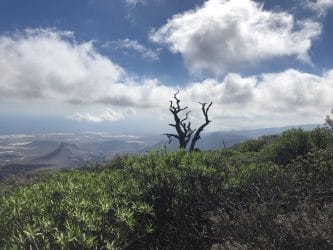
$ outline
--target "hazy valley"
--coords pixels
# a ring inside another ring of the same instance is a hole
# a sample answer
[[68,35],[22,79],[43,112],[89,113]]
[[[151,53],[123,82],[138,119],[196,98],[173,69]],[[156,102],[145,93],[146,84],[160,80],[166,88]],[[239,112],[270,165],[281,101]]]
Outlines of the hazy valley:
[[[0,175],[2,176],[20,171],[26,171],[40,169],[53,169],[79,167],[85,164],[102,164],[107,162],[117,155],[143,153],[150,150],[159,149],[166,147],[169,150],[176,150],[178,147],[176,140],[168,144],[167,138],[163,135],[117,135],[109,133],[46,133],[44,134],[24,134],[0,135]],[[202,150],[214,150],[226,147],[230,147],[251,138],[256,138],[263,135],[279,133],[291,127],[271,128],[252,130],[218,132],[214,132],[203,134],[202,138],[198,143],[198,148]],[[303,125],[302,129],[312,129],[317,125]]]

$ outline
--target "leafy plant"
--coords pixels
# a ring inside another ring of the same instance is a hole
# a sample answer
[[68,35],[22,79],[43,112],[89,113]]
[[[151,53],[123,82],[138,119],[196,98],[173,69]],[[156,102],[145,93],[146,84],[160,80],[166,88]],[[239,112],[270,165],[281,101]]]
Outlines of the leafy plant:
[[6,225],[0,227],[0,248],[5,249],[194,249],[257,248],[268,249],[285,248],[302,249],[318,247],[329,249],[333,247],[332,223],[331,216],[333,201],[333,149],[330,144],[331,133],[319,128],[312,131],[290,130],[278,136],[263,137],[255,141],[246,142],[234,148],[208,152],[187,152],[183,149],[176,152],[152,151],[141,155],[118,157],[107,166],[89,167],[79,170],[69,170],[50,173],[42,177],[34,177],[29,181],[20,180],[18,185],[14,184],[4,192],[0,200],[0,225]]

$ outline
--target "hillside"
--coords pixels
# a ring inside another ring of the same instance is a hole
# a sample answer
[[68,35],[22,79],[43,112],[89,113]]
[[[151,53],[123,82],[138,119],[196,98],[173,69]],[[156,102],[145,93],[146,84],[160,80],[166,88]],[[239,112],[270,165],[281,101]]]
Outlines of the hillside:
[[[333,223],[332,219],[333,203],[333,134],[329,129],[318,128],[311,131],[296,129],[289,130],[279,135],[271,135],[245,141],[235,146],[214,151],[190,152],[181,151],[169,152],[162,150],[152,151],[144,154],[119,157],[104,166],[97,165],[87,166],[79,170],[66,170],[51,172],[39,172],[34,175],[11,177],[0,184],[0,223],[7,227],[0,227],[0,248],[21,249],[205,249],[333,249]],[[45,155],[41,160],[57,159],[77,150],[75,146],[63,143],[51,154]]]
[[[105,164],[117,155],[144,153],[151,150],[159,149],[163,149],[165,145],[170,150],[177,150],[179,145],[175,142],[169,145],[165,136],[161,135],[147,135],[143,136],[121,135],[115,135],[107,133],[84,133],[80,134],[47,134],[25,135],[9,135],[1,137],[0,146],[0,177],[19,171],[24,171],[40,169],[56,169],[76,167],[97,162]],[[248,137],[237,135],[216,132],[204,134],[198,144],[198,147],[203,150],[215,150],[224,146],[229,147],[248,139]]]
[[58,168],[56,167],[61,166],[61,168],[66,168],[71,167],[84,162],[85,158],[84,158],[86,153],[78,148],[75,144],[71,144],[62,142],[57,146],[57,148],[46,154],[42,156],[32,160],[35,163],[48,166],[53,166],[53,168]]
[[[44,169],[56,169],[78,167],[88,164],[93,164],[97,162],[105,164],[117,155],[145,153],[151,150],[162,149],[166,146],[167,150],[178,150],[178,141],[173,141],[170,145],[165,135],[120,135],[109,133],[87,133],[57,133],[4,135],[0,136],[0,178],[9,174],[14,173],[31,170]],[[278,127],[276,128],[266,128],[254,130],[226,131],[222,131],[203,133],[201,138],[196,145],[200,150],[217,150],[224,147],[228,148],[245,141],[251,138],[254,139],[264,135],[276,134],[284,131],[292,127]],[[306,130],[316,127],[315,125],[300,125],[295,127],[300,127]]]

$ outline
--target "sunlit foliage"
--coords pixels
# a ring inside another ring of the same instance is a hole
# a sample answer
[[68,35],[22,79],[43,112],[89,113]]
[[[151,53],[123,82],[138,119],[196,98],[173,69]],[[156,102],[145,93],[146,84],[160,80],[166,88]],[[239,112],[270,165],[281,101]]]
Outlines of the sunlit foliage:
[[332,135],[327,129],[318,128],[309,132],[301,130],[290,130],[278,136],[268,136],[246,142],[231,149],[207,152],[186,152],[182,150],[175,152],[155,151],[135,156],[119,157],[106,166],[87,166],[79,170],[61,171],[49,174],[44,178],[37,178],[15,189],[7,188],[5,194],[0,200],[0,247],[7,249],[189,249],[260,248],[264,249],[279,248],[305,249],[318,247],[328,249],[333,247],[332,236],[332,219],[330,215],[333,207],[333,158]]

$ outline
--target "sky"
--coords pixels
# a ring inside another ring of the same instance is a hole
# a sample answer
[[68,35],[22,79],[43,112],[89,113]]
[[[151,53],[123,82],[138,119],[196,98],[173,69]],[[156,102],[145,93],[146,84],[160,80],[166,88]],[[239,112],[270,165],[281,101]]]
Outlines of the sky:
[[213,131],[262,128],[304,124],[321,124],[333,106],[333,0],[209,0],[205,1],[193,0],[56,0],[0,0],[0,133],[108,131],[116,133],[162,133],[169,129],[167,124],[173,121],[168,109],[169,101],[178,90],[182,105],[190,107],[192,124],[199,125],[204,120],[198,102],[214,102],[209,114],[211,121],[208,130]]

